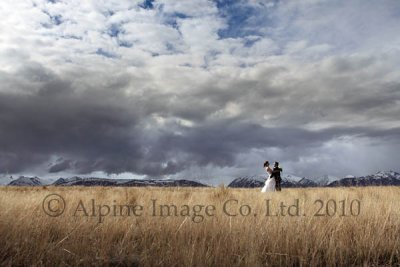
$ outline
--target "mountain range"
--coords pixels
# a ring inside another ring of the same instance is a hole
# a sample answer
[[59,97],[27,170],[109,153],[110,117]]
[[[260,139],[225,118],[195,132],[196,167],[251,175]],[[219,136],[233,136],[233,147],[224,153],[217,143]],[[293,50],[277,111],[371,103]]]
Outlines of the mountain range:
[[[246,176],[237,178],[231,182],[228,186],[228,187],[239,188],[248,188],[263,187],[263,186],[265,182],[266,176],[255,175],[253,176]],[[283,177],[282,176],[282,181],[281,183],[282,187],[288,188],[303,187],[313,187],[324,186],[310,179],[299,177],[292,175],[288,175]]]
[[198,182],[184,179],[180,180],[162,179],[122,179],[100,178],[93,177],[87,178],[82,178],[77,176],[69,178],[60,178],[54,182],[36,177],[28,177],[22,176],[17,179],[11,181],[7,185],[16,186],[37,186],[42,185],[65,186],[133,186],[137,187],[144,186],[152,186],[169,187],[174,186],[189,187],[204,187],[209,186]]
[[[315,179],[303,178],[291,175],[287,175],[282,177],[282,187],[290,188],[295,187],[327,187],[350,186],[369,186],[392,185],[400,185],[400,173],[393,171],[381,171],[370,175],[357,177],[349,175],[343,178],[338,178],[331,176],[325,176]],[[244,188],[263,187],[265,180],[265,176],[247,176],[237,178],[230,183],[228,187]]]
[[[65,186],[133,186],[137,187],[146,186],[153,186],[168,187],[172,186],[191,187],[208,187],[209,185],[200,182],[182,179],[178,180],[168,179],[122,179],[100,178],[93,177],[89,178],[74,177],[68,178],[60,178],[55,181],[33,177],[21,176],[15,180],[13,177],[0,177],[0,185],[21,186],[38,186],[42,185]],[[338,178],[331,176],[324,176],[319,178],[313,179],[291,175],[285,175],[282,179],[282,187],[286,188],[309,187],[327,187],[350,186],[369,186],[392,185],[400,185],[400,173],[393,171],[380,171],[375,174],[357,177],[351,176],[347,176],[343,178]],[[263,187],[265,180],[265,176],[257,175],[247,176],[237,178],[228,184],[228,187],[237,188],[250,188]]]
[[359,177],[347,177],[330,183],[327,185],[331,187],[340,186],[354,186],[385,185],[400,185],[400,173],[398,173],[394,171],[388,171],[386,172],[380,171],[372,175],[370,175]]

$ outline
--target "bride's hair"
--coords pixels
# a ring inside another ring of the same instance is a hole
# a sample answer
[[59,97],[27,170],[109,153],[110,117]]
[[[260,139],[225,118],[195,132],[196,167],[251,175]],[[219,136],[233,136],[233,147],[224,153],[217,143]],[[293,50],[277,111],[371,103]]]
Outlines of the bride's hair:
[[263,167],[265,167],[269,166],[269,161],[265,161]]

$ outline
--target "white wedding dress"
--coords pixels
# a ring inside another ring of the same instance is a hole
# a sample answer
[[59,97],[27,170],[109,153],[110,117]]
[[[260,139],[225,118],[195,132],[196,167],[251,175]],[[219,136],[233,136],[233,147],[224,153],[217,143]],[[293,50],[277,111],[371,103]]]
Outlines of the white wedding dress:
[[268,172],[268,167],[265,167],[266,171],[267,171],[268,177],[266,181],[265,180],[265,184],[261,191],[261,192],[265,193],[263,192],[271,192],[275,191],[275,178],[270,178],[270,172]]

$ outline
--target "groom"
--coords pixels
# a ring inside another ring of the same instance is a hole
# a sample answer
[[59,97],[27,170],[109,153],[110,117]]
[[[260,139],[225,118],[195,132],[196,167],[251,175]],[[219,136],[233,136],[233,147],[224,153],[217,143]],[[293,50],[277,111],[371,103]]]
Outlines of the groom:
[[270,177],[273,178],[275,178],[275,187],[276,191],[281,191],[281,180],[282,182],[281,176],[282,168],[279,167],[279,162],[275,162],[274,165],[274,167]]

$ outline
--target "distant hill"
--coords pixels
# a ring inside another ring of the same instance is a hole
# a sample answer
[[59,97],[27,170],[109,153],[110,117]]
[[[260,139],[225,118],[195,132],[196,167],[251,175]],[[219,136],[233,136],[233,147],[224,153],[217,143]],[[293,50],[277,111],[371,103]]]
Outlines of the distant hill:
[[[332,176],[326,176],[313,180],[306,178],[300,178],[296,176],[290,175],[284,176],[282,179],[282,187],[291,188],[314,187],[327,187],[350,186],[372,186],[395,185],[400,185],[400,174],[394,171],[380,171],[376,173],[371,175],[358,177],[350,176],[350,175],[340,179]],[[249,188],[262,187],[265,181],[265,177],[261,176],[250,176],[246,177],[240,177],[233,180],[227,187],[240,188]]]
[[296,185],[299,185],[301,187],[315,187],[320,186],[320,185],[316,183],[316,182],[306,178],[302,178],[302,179],[298,181]]
[[61,178],[55,181],[52,185],[63,186],[158,186],[165,187],[169,186],[196,187],[206,187],[207,185],[194,181],[186,180],[153,179],[120,179],[98,178],[87,178],[73,177],[67,179]]
[[333,182],[327,185],[330,187],[341,186],[373,186],[396,185],[400,185],[400,174],[394,171],[380,171],[375,174],[365,176],[357,177],[347,177]]
[[37,177],[30,177],[20,176],[19,178],[10,182],[9,185],[16,186],[38,186],[43,185],[43,183],[41,179]]
[[[228,183],[228,187],[237,188],[250,188],[263,187],[265,182],[266,178],[265,176],[253,175],[255,176],[247,176],[241,177],[234,179],[229,185]],[[303,178],[292,175],[287,175],[283,177],[282,176],[282,181],[281,183],[282,187],[290,188],[299,187],[314,187],[318,186],[318,184],[306,178]]]
[[321,177],[319,177],[313,180],[320,186],[326,186],[331,183],[335,181],[340,180],[340,178],[333,176],[329,175],[325,175]]
[[[178,180],[166,179],[121,179],[99,178],[94,177],[88,178],[75,177],[67,178],[60,178],[52,183],[48,180],[35,177],[28,177],[22,176],[17,179],[6,178],[5,182],[12,186],[36,186],[43,185],[66,186],[128,186],[137,187],[148,186],[171,187],[177,186],[186,187],[208,187],[208,185],[195,181],[182,179]],[[340,179],[332,176],[325,176],[321,178],[313,179],[291,175],[285,175],[282,179],[282,187],[287,188],[322,187],[357,186],[380,186],[391,185],[400,186],[400,173],[393,171],[380,171],[374,174],[360,177],[348,176]],[[228,184],[228,187],[235,188],[261,188],[265,182],[265,176],[257,175],[245,176],[237,178]]]
[[237,188],[252,188],[261,187],[263,186],[265,182],[265,178],[261,176],[250,176],[248,177],[244,176],[246,177],[241,177],[237,178],[231,182],[228,186],[228,187]]

